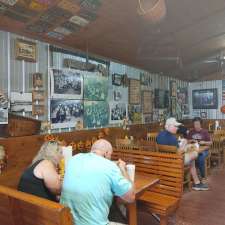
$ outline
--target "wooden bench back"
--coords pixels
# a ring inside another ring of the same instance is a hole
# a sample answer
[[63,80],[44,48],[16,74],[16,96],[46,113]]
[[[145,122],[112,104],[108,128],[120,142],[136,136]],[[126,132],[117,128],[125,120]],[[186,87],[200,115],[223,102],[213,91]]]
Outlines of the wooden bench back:
[[183,156],[177,154],[173,154],[154,152],[138,150],[128,151],[130,150],[113,150],[112,160],[117,160],[120,158],[126,162],[133,163],[136,165],[136,171],[145,174],[150,174],[159,176],[160,181],[151,191],[179,198],[181,198],[183,191],[184,168],[183,161]]
[[152,141],[144,140],[138,140],[137,145],[140,149],[141,150],[152,151],[156,151],[156,142]]
[[72,214],[71,216],[70,209],[60,204],[28,194],[0,185],[0,224],[5,225],[73,225]]
[[177,153],[177,147],[176,146],[164,145],[157,144],[156,146],[158,151],[164,153]]

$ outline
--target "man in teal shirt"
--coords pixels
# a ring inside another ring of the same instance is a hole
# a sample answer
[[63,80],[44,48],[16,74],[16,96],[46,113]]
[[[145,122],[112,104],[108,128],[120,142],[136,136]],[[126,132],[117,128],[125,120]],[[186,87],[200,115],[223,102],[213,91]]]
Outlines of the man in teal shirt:
[[110,143],[104,139],[100,139],[93,144],[90,153],[78,154],[71,159],[66,167],[60,202],[70,208],[76,225],[108,225],[109,223],[108,219],[109,209],[112,203],[113,196],[116,195],[128,202],[132,202],[134,199],[134,193],[132,184],[129,180],[125,167],[125,163],[121,160],[119,160],[118,165],[110,160],[112,152],[112,147]]

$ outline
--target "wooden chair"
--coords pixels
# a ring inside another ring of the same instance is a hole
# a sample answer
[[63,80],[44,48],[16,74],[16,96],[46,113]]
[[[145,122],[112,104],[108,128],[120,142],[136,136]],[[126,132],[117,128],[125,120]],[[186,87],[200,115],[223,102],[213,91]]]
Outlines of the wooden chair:
[[[176,146],[162,145],[157,144],[156,146],[158,151],[164,153],[168,153],[177,154],[178,152],[177,148]],[[192,184],[191,179],[190,168],[187,164],[187,166],[184,165],[184,178],[183,185],[186,186],[187,184],[188,189],[191,190]]]
[[156,142],[156,138],[158,134],[158,132],[151,132],[147,133],[147,140],[152,142]]
[[154,142],[146,140],[138,140],[137,143],[138,148],[141,150],[152,151],[156,151],[156,142]]
[[133,141],[129,139],[116,139],[116,149],[132,150],[137,149],[137,146],[133,144]]
[[5,225],[74,225],[72,215],[70,212],[70,209],[60,204],[41,198],[25,193],[18,191],[17,190],[0,185],[0,224]]
[[224,141],[220,134],[216,133],[218,134],[213,134],[212,137],[212,145],[210,147],[211,157],[211,161],[216,161],[218,162],[218,166],[220,166],[223,159],[224,153],[223,155],[224,147]]
[[160,182],[155,187],[145,192],[140,198],[138,202],[139,209],[145,211],[159,215],[160,219],[160,225],[167,225],[169,216],[174,214],[179,205],[180,200],[183,192],[183,177],[184,173],[183,166],[183,159],[182,155],[176,154],[171,154],[155,152],[145,151],[140,151],[114,150],[112,157],[113,160],[123,159],[126,163],[127,159],[132,160],[136,167],[136,171],[147,175],[149,174],[159,176]]

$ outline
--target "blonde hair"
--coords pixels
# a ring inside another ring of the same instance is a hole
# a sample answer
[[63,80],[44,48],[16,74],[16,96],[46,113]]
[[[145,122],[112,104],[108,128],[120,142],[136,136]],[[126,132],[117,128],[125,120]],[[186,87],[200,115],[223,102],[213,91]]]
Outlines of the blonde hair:
[[32,162],[32,165],[38,161],[41,160],[45,159],[51,161],[56,167],[59,162],[57,160],[57,156],[62,156],[62,148],[58,143],[54,141],[49,141],[51,142],[44,142],[36,156],[34,158]]

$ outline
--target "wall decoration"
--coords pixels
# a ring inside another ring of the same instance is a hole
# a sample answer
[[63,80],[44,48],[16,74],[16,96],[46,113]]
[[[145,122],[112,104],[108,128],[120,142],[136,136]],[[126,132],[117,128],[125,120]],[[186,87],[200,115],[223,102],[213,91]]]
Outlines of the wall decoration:
[[113,75],[112,73],[112,84],[118,86],[124,85],[123,84],[123,75],[114,73]]
[[62,40],[64,37],[64,35],[57,32],[55,32],[51,31],[53,32],[49,32],[48,31],[47,36],[55,39]]
[[0,124],[7,124],[8,122],[8,109],[2,108],[0,108]]
[[113,94],[114,98],[114,101],[121,101],[122,97],[122,92],[118,90],[114,90]]
[[43,105],[39,104],[33,104],[32,107],[32,115],[35,115],[33,116],[38,115],[39,116],[44,115],[45,111],[45,107],[43,103]]
[[141,85],[145,86],[150,87],[152,83],[152,79],[150,74],[146,72],[142,72],[141,71],[140,76]]
[[32,112],[32,93],[13,92],[12,92],[11,91],[10,100],[10,111],[15,112]]
[[33,90],[32,93],[32,102],[34,103],[36,101],[44,101],[45,97],[45,94],[43,90]]
[[152,116],[153,121],[158,121],[159,119],[159,110],[158,109],[154,109],[153,112],[153,118]]
[[207,89],[193,90],[192,93],[192,99],[193,109],[217,109],[218,107],[218,102],[217,89],[215,88],[213,89]]
[[140,95],[141,97],[140,90],[141,92],[140,80],[134,79],[129,79],[129,104],[139,104],[141,103],[141,99]]
[[125,103],[121,103],[122,102],[118,103],[111,103],[110,106],[110,123],[122,123],[124,118],[127,117],[128,113],[127,112],[127,104]]
[[153,120],[153,114],[147,114],[143,115],[143,123],[151,123]]
[[186,88],[178,88],[177,93],[177,100],[180,105],[188,104],[188,89]]
[[177,113],[177,99],[174,97],[172,97],[170,98],[171,102],[171,115],[172,117],[176,117]]
[[129,105],[128,109],[128,113],[130,121],[133,123],[142,123],[142,118],[141,109],[141,105]]
[[58,6],[63,9],[69,11],[73,14],[79,13],[78,12],[80,9],[78,2],[77,5],[75,1],[74,3],[74,0],[65,0],[63,1],[59,1]]
[[51,72],[51,94],[53,98],[77,99],[81,99],[83,96],[83,75],[82,71],[65,69],[63,70],[52,69],[50,72]]
[[4,3],[8,5],[12,6],[16,4],[18,0],[0,0],[0,2]]
[[31,62],[36,62],[36,58],[37,52],[36,43],[28,41],[27,41],[20,39],[16,39],[16,59],[21,60],[23,60]]
[[84,76],[84,98],[85,100],[94,101],[103,101],[107,99],[108,91],[108,78],[100,76],[100,75],[101,74],[97,73],[86,72]]
[[69,19],[70,22],[75,24],[81,27],[84,27],[88,25],[89,23],[89,21],[79,16],[74,16]]
[[203,119],[207,119],[207,112],[200,112],[200,117]]
[[74,33],[77,32],[81,29],[81,27],[75,24],[68,21],[64,23],[63,22],[62,26]]
[[43,74],[41,73],[34,73],[32,77],[33,83],[33,88],[39,87],[43,87]]
[[86,128],[104,127],[104,126],[108,125],[109,119],[109,107],[107,102],[103,101],[84,101],[84,124]]
[[142,94],[142,110],[143,114],[147,114],[152,113],[153,109],[153,92],[151,91],[143,91]]
[[177,86],[176,81],[170,81],[170,96],[173,97],[177,97]]
[[59,128],[74,127],[76,126],[77,121],[83,121],[83,101],[81,100],[74,100],[56,99],[52,99],[50,105],[50,114],[52,126],[53,129]]
[[160,109],[167,108],[169,105],[169,91],[167,90],[159,89],[155,89],[155,107],[156,109]]

